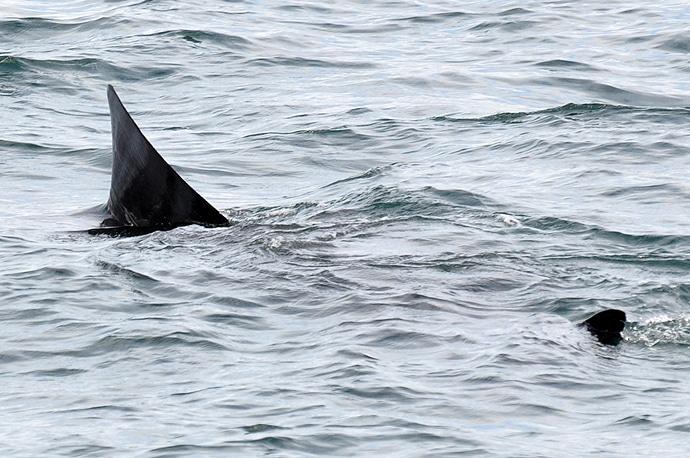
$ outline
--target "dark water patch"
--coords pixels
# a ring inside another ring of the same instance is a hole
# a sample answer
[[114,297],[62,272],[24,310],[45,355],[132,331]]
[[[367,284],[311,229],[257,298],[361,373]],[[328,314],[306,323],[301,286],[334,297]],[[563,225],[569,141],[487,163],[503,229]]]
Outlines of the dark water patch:
[[[53,91],[60,89],[63,93],[74,96],[79,94],[76,89],[67,87],[64,78],[65,73],[73,78],[79,78],[82,74],[98,76],[108,81],[118,81],[123,82],[140,81],[145,79],[162,78],[172,75],[178,70],[174,63],[165,68],[142,65],[134,66],[115,65],[104,59],[92,58],[66,59],[62,60],[50,59],[37,59],[8,56],[0,57],[0,75],[4,74],[8,77],[16,78],[21,76],[25,78],[31,78],[31,85],[35,87],[51,87]],[[54,84],[59,81],[60,85]]]
[[82,369],[64,368],[57,368],[59,369],[45,370],[41,370],[29,372],[27,375],[33,375],[39,377],[45,377],[49,378],[60,377],[66,377],[83,374],[90,371]]
[[0,364],[11,364],[27,360],[27,357],[18,353],[19,352],[2,351],[0,354]]
[[526,218],[521,218],[521,220],[523,227],[534,229],[541,231],[552,231],[574,233],[581,234],[588,231],[593,227],[576,221],[561,218],[545,216],[540,216],[532,219]]
[[353,116],[359,116],[371,114],[372,112],[373,111],[366,107],[358,107],[356,108],[348,109],[347,114]]
[[[666,297],[666,298],[673,299],[678,303],[680,310],[684,309],[683,304],[690,302],[690,286],[685,282],[683,276],[671,282],[660,284],[650,282],[645,289],[645,293],[650,295]],[[690,266],[686,261],[684,265],[685,269],[678,269],[680,274],[685,273],[682,271],[687,271]],[[677,265],[673,264],[664,265],[668,270],[672,270]],[[666,304],[670,306],[672,304]]]
[[0,148],[15,152],[31,153],[36,154],[60,154],[64,152],[63,148],[59,148],[23,141],[15,141],[1,140],[0,138]]
[[296,22],[299,24],[308,26],[314,29],[321,30],[331,33],[337,33],[344,37],[361,35],[364,36],[378,36],[393,35],[397,32],[404,30],[404,26],[392,20],[378,21],[374,23],[368,21],[336,22],[327,20],[325,21],[318,21]]
[[655,47],[658,49],[669,51],[681,54],[686,55],[690,53],[690,38],[683,34],[684,35],[678,35],[671,38],[665,40],[660,44]]
[[20,89],[18,85],[12,84],[5,84],[1,82],[0,83],[0,96],[17,97],[20,95]]
[[564,59],[553,59],[549,60],[540,62],[534,64],[535,66],[540,67],[553,69],[560,70],[567,70],[569,71],[574,70],[586,72],[596,72],[600,71],[600,69],[592,65],[586,63]]
[[439,345],[438,339],[434,336],[422,333],[405,330],[385,329],[378,329],[376,338],[372,337],[366,344],[373,347],[380,347],[397,350],[406,349],[426,349],[436,347]]
[[460,207],[485,208],[495,205],[493,201],[485,196],[471,192],[459,189],[439,189],[432,187],[425,187],[420,192],[424,194],[429,194],[437,196],[451,206]]
[[253,46],[251,41],[238,35],[231,35],[222,33],[215,31],[193,30],[170,30],[168,31],[160,32],[150,35],[152,37],[160,37],[165,38],[169,37],[178,38],[187,42],[199,45],[203,44],[205,45],[212,44],[229,50],[246,52]]
[[14,58],[20,63],[19,69],[26,70],[44,71],[47,70],[58,72],[79,71],[84,71],[92,73],[98,73],[108,69],[113,73],[121,70],[103,60],[94,58],[87,58],[63,60],[45,59]]
[[136,413],[140,411],[136,408],[118,405],[94,405],[96,406],[81,407],[69,409],[70,412],[92,412],[109,411],[127,413]]
[[[12,156],[0,160],[0,164],[5,165],[6,169],[4,173],[7,176],[28,177],[47,180],[57,179],[62,181],[62,178],[48,175],[49,171],[39,175],[34,167],[24,167],[24,164],[31,164],[50,156],[54,158],[63,158],[65,161],[56,162],[44,168],[54,170],[60,167],[64,167],[67,163],[76,168],[84,165],[101,169],[110,169],[110,159],[98,148],[67,148],[60,146],[40,144],[27,141],[6,140],[0,139],[0,151],[7,151]],[[12,165],[11,169],[8,165]]]
[[654,184],[656,185],[632,186],[609,190],[601,194],[606,197],[618,197],[631,198],[637,201],[645,201],[650,204],[661,203],[665,202],[668,197],[673,197],[685,195],[684,188],[669,184]]
[[360,148],[365,147],[371,144],[372,140],[370,136],[359,132],[349,127],[342,126],[328,129],[313,129],[296,131],[287,134],[287,139],[290,144],[303,148],[323,148],[324,145],[343,148]]
[[527,20],[504,20],[500,21],[494,20],[488,20],[475,25],[469,29],[472,32],[480,32],[499,31],[505,33],[520,33],[540,25],[539,21]]
[[378,403],[395,402],[412,402],[420,396],[420,393],[408,388],[402,387],[379,387],[359,388],[339,386],[332,388],[347,396],[351,396],[364,399],[368,399]]
[[[545,256],[543,259],[551,262],[556,261],[560,263],[567,262],[574,264],[588,263],[593,266],[599,264],[634,268],[641,269],[655,269],[666,270],[670,272],[682,272],[690,270],[690,260],[682,258],[670,258],[663,255],[658,255],[642,253],[636,254],[605,254],[576,255],[563,255]],[[599,283],[600,288],[607,285],[604,283]]]
[[589,311],[599,311],[605,308],[624,308],[624,304],[618,307],[612,303],[610,307],[595,298],[584,296],[576,296],[572,293],[565,297],[549,298],[539,305],[545,309],[558,314],[566,316],[574,310],[583,310],[582,314],[578,318],[578,322],[582,322],[593,314]]
[[371,377],[375,376],[377,372],[376,368],[369,364],[351,363],[343,368],[343,364],[334,365],[335,367],[319,371],[319,377],[334,381],[348,381],[350,380]]
[[[640,107],[621,104],[589,103],[581,104],[570,103],[557,107],[528,112],[506,112],[475,118],[458,117],[451,115],[436,116],[430,119],[433,121],[466,124],[480,123],[489,125],[536,124],[542,128],[559,126],[553,121],[599,123],[605,120],[613,124],[621,122],[628,124],[631,118],[640,123],[657,123],[661,125],[670,125],[680,122],[687,122],[690,115],[690,109],[683,107],[674,107],[670,108],[662,107]],[[668,145],[660,145],[669,147],[677,154],[679,146],[672,143]],[[611,145],[603,145],[602,148],[610,149]],[[645,148],[654,149],[654,145],[645,146]],[[638,147],[637,143],[629,143],[633,147]],[[592,127],[600,126],[597,124]]]
[[11,34],[16,37],[22,37],[26,39],[36,39],[40,38],[44,39],[48,36],[54,37],[57,35],[68,32],[86,32],[96,30],[100,31],[104,29],[108,29],[116,24],[111,18],[105,17],[100,17],[93,19],[84,19],[77,21],[63,21],[53,20],[37,17],[28,17],[28,18],[5,20],[0,20],[0,36],[9,36],[7,34]]
[[348,61],[335,61],[322,59],[318,59],[298,57],[288,57],[280,56],[271,58],[260,58],[252,60],[249,63],[253,65],[264,67],[269,67],[276,66],[281,67],[312,68],[357,69],[372,69],[377,67],[372,63]]
[[[154,448],[146,452],[146,455],[158,458],[201,456],[216,455],[225,456],[236,453],[242,453],[243,448],[231,445],[207,445],[185,444],[172,445]],[[243,452],[248,453],[252,450],[256,450],[253,446],[251,449],[247,449]]]
[[[263,453],[271,453],[279,451],[298,451],[305,452],[310,449],[312,444],[305,444],[301,441],[287,436],[277,436],[272,435],[261,438],[243,441],[245,443],[257,446],[265,452]],[[321,452],[326,452],[330,450],[321,450]]]
[[215,324],[229,325],[233,327],[237,327],[250,330],[267,330],[271,327],[259,316],[249,315],[245,315],[234,313],[225,313],[223,314],[213,314],[204,316],[203,319]]
[[525,284],[521,281],[517,281],[508,278],[494,277],[492,278],[469,278],[466,282],[458,283],[456,287],[460,290],[477,293],[486,292],[501,292],[519,290],[525,288]]
[[28,66],[23,63],[22,59],[7,55],[3,55],[5,56],[0,56],[0,75],[6,78],[10,77],[25,70]]
[[613,105],[598,103],[593,103],[579,104],[569,103],[562,106],[529,112],[511,112],[499,113],[478,118],[460,118],[447,115],[432,118],[433,121],[448,122],[456,122],[465,123],[469,122],[492,123],[506,124],[519,123],[529,121],[536,119],[543,119],[544,115],[551,117],[564,117],[568,119],[597,116],[597,118],[606,117],[610,114],[620,111],[646,111],[646,110],[624,105]]
[[[214,53],[219,56],[225,61],[232,59],[238,59],[246,54],[253,46],[252,42],[237,35],[231,35],[217,32],[198,30],[168,30],[170,31],[158,32],[145,36],[152,42],[152,46],[161,47],[163,43],[168,43],[172,47],[180,46],[183,43],[194,49],[197,49],[205,53]],[[193,75],[185,75],[184,77],[190,79],[194,79]],[[160,76],[174,76],[171,73]],[[182,65],[177,70],[183,70]]]
[[[54,323],[62,321],[55,316],[59,313],[57,311],[49,308],[26,307],[21,309],[11,308],[7,308],[0,310],[0,321],[17,322],[26,321],[34,323],[43,322],[49,322]],[[6,298],[11,299],[12,295]]]
[[431,256],[417,256],[393,255],[387,258],[383,257],[366,262],[369,266],[391,271],[398,270],[409,271],[415,269],[429,268],[433,270],[450,273],[454,272],[459,273],[466,272],[491,262],[491,258],[498,259],[504,259],[502,254],[492,254],[483,252],[475,255],[466,255],[453,253],[449,254],[443,253],[440,257],[437,253]]
[[159,348],[172,350],[182,348],[201,348],[205,351],[226,351],[229,349],[217,342],[210,340],[199,332],[182,331],[164,335],[154,336],[146,336],[130,337],[113,335],[107,336],[80,350],[68,352],[73,356],[78,357],[92,357],[104,354],[117,353],[122,353],[126,354],[138,350]]
[[671,430],[685,433],[689,433],[690,431],[690,423],[685,420],[680,420],[686,422],[683,424],[670,426]]
[[[209,299],[209,301],[219,306],[227,308],[233,310],[241,309],[245,309],[245,310],[262,308],[263,306],[259,303],[252,301],[231,297],[221,295],[217,293]],[[217,280],[221,281],[225,280],[225,277],[219,274]],[[205,278],[213,278],[210,274]]]
[[620,242],[632,246],[638,247],[642,246],[649,247],[656,247],[660,248],[665,247],[680,247],[687,243],[690,237],[686,236],[655,234],[629,234],[618,231],[607,230],[596,226],[588,226],[587,231],[591,233],[593,238],[602,238]]
[[374,181],[378,178],[383,176],[389,171],[396,167],[397,163],[393,163],[385,166],[376,167],[366,170],[365,172],[330,183],[325,186],[327,188],[349,183],[349,182],[361,180],[370,181]]
[[642,416],[629,416],[621,419],[616,422],[617,424],[622,425],[636,427],[650,427],[655,423],[651,416],[652,415],[644,415]]
[[460,190],[442,190],[430,187],[419,190],[405,190],[400,188],[380,185],[376,185],[365,190],[349,194],[342,199],[333,202],[326,211],[329,213],[335,210],[340,211],[347,209],[354,211],[361,212],[371,218],[384,216],[405,218],[436,217],[452,214],[463,208],[484,208],[489,200],[473,193]]
[[414,310],[435,312],[448,311],[453,311],[458,306],[455,302],[438,298],[415,292],[416,293],[407,293],[400,295],[395,295],[391,296],[390,304],[394,304],[397,307]]
[[[83,358],[88,360],[106,355],[121,355],[125,360],[141,352],[163,350],[163,356],[156,363],[162,363],[175,359],[176,352],[187,350],[192,351],[196,349],[207,352],[223,352],[229,350],[226,346],[216,341],[217,337],[200,332],[192,331],[179,331],[160,335],[142,335],[138,336],[108,335],[97,340],[93,339],[87,344],[79,348],[64,348],[56,343],[61,341],[57,340],[54,348],[49,350],[29,349],[18,350],[15,354],[9,354],[13,359],[29,361],[49,361],[56,357],[65,358]],[[72,369],[62,368],[55,371],[66,371],[64,375],[78,375],[78,372],[70,372]],[[74,369],[76,371],[88,372],[90,369]],[[36,373],[45,376],[43,368]],[[74,326],[81,331],[85,326]]]
[[414,24],[439,24],[458,19],[465,19],[473,16],[472,14],[460,11],[448,11],[450,12],[433,13],[402,18],[399,20],[402,22],[408,22]]
[[90,444],[88,445],[62,446],[58,447],[47,447],[45,451],[48,454],[54,454],[57,456],[93,456],[95,457],[102,456],[106,457],[114,453],[119,449],[116,447],[104,446],[100,445]]
[[554,217],[547,217],[541,216],[536,218],[520,217],[521,225],[518,230],[533,229],[540,231],[561,233],[565,234],[582,236],[588,240],[603,240],[612,241],[624,246],[637,247],[676,248],[684,246],[688,241],[689,237],[680,235],[648,234],[631,234],[613,230],[609,230],[595,225],[582,223],[577,221]]
[[342,13],[344,11],[338,10],[336,6],[328,7],[323,5],[315,4],[285,4],[274,7],[276,10],[283,11],[293,14],[304,13],[311,14],[315,14],[329,16],[336,14]]
[[515,7],[498,13],[499,18],[500,17],[523,15],[531,14],[534,13],[530,10],[523,8],[519,7]]
[[267,424],[255,424],[253,425],[245,426],[241,428],[248,434],[263,433],[269,431],[279,430],[286,429],[279,426]]
[[550,77],[541,79],[541,83],[545,86],[556,86],[562,88],[567,88],[575,90],[595,99],[602,99],[608,102],[612,102],[616,104],[637,107],[683,107],[684,103],[682,99],[675,97],[661,94],[657,94],[630,89],[626,89],[587,78],[559,77]]
[[138,272],[126,267],[111,263],[107,261],[101,260],[96,261],[97,266],[111,272],[131,279],[144,281],[153,284],[158,283],[158,280],[148,275]]
[[65,280],[72,278],[78,277],[79,273],[74,270],[67,267],[51,266],[43,266],[45,267],[33,268],[33,269],[20,272],[15,272],[10,275],[16,280],[26,280],[30,279],[38,281],[45,281],[49,282]]

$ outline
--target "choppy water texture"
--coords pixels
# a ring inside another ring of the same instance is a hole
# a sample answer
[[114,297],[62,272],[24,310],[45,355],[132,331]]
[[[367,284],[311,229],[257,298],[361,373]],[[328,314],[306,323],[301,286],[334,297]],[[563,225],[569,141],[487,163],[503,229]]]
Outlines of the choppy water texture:
[[[515,456],[686,456],[690,436],[690,202],[690,66],[689,9],[685,2],[397,2],[89,1],[5,1],[0,16],[0,320],[0,454],[11,456]],[[233,221],[230,228],[189,227],[125,239],[86,235],[83,231],[99,224],[110,181],[110,130],[105,88],[112,83],[148,138],[189,183]],[[630,321],[619,347],[602,347],[575,324],[603,308],[625,309]]]

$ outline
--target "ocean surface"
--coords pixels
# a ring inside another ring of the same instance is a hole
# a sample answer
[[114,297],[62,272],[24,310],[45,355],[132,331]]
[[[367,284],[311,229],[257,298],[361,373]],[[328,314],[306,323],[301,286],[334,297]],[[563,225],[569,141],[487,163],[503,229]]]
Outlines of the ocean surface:
[[[37,0],[2,2],[0,22],[0,455],[13,457],[362,456],[421,457],[687,456],[690,432],[690,8],[685,1],[374,1]],[[106,84],[112,84],[148,139],[194,188],[233,222],[230,227],[210,229],[194,226],[127,238],[88,235],[85,231],[101,224],[110,186],[111,143]],[[620,346],[603,346],[576,324],[606,307],[624,310],[629,318]]]

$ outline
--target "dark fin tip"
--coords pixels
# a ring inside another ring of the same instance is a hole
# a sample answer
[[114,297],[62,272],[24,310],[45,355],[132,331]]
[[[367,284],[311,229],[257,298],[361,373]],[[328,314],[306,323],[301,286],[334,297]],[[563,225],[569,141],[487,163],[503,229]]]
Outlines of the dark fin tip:
[[592,316],[581,324],[604,345],[617,345],[622,339],[621,332],[625,329],[626,315],[624,311],[613,309],[607,309]]

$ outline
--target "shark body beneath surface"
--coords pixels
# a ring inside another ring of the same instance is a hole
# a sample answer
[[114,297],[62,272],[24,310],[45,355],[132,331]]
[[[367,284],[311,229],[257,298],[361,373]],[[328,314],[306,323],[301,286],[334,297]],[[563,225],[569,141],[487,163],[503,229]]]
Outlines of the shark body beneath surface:
[[[112,86],[108,84],[107,91],[111,120],[113,156],[111,186],[107,207],[109,214],[100,227],[89,230],[89,234],[104,234],[112,236],[134,236],[194,224],[210,227],[229,226],[229,221],[181,178],[148,141],[125,108]],[[594,315],[580,324],[603,344],[616,345],[622,340],[621,333],[625,327],[626,315],[621,310],[608,309]]]
[[110,111],[113,155],[111,185],[107,207],[109,216],[101,223],[101,227],[88,230],[92,234],[105,234],[113,236],[139,235],[161,230],[168,230],[181,226],[196,224],[208,227],[228,226],[228,220],[189,185],[180,176],[163,158],[145,137],[123,105],[112,86],[108,84],[107,93]]

